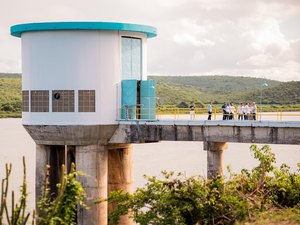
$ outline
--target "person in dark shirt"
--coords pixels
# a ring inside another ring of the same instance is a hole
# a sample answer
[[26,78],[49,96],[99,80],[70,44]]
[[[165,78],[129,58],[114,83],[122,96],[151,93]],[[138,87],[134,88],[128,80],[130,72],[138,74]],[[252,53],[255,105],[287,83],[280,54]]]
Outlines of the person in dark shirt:
[[208,120],[211,120],[211,116],[213,111],[213,104],[211,101],[209,105],[208,103]]
[[224,101],[224,104],[222,105],[223,119],[224,120],[226,120],[228,115],[227,114],[226,107],[227,109],[227,105]]

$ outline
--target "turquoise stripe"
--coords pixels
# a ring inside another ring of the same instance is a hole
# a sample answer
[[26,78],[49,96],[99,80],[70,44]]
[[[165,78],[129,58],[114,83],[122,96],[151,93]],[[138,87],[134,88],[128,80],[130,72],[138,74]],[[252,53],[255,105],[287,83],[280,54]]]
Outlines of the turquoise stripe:
[[15,25],[10,28],[11,35],[17,37],[21,37],[22,33],[26,32],[35,31],[59,30],[116,30],[133,32],[137,32],[146,34],[148,38],[151,38],[157,36],[157,31],[155,27],[145,25],[133,24],[124,23],[106,22],[46,22],[44,23],[35,23],[21,24]]

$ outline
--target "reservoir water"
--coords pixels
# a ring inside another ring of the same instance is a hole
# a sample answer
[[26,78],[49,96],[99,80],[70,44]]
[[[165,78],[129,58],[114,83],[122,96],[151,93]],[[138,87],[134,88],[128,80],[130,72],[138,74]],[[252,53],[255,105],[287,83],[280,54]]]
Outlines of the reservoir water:
[[[141,186],[145,183],[143,176],[145,174],[149,176],[159,176],[162,170],[182,172],[187,176],[198,175],[206,176],[206,169],[207,165],[206,158],[206,153],[203,149],[203,142],[159,142],[161,143],[133,144],[134,182],[134,188]],[[21,124],[21,119],[0,119],[0,177],[4,179],[5,171],[5,163],[13,163],[13,169],[10,181],[10,189],[17,191],[22,183],[23,168],[22,163],[22,156],[26,156],[27,169],[28,191],[30,192],[29,201],[29,207],[33,208],[34,204],[35,172],[35,144]],[[224,154],[224,165],[230,165],[233,172],[238,172],[243,168],[252,169],[258,162],[252,157],[249,148],[252,144],[228,143],[228,149]],[[300,145],[270,145],[277,158],[277,165],[284,163],[290,166],[292,171],[297,171],[297,163],[300,163]]]

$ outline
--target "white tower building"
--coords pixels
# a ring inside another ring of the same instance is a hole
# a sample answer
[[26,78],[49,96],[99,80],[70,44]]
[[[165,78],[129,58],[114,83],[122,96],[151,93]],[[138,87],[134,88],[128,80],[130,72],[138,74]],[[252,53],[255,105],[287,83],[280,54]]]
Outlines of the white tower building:
[[[132,81],[143,82],[140,86],[149,92],[149,86],[147,82],[147,38],[156,37],[156,28],[148,26],[122,23],[98,22],[50,22],[44,23],[19,24],[11,27],[11,35],[22,38],[22,120],[25,128],[37,144],[36,151],[36,200],[40,196],[44,178],[44,168],[46,164],[51,164],[51,190],[55,193],[55,183],[58,182],[60,163],[76,162],[77,168],[89,175],[81,180],[87,192],[87,204],[91,207],[90,210],[79,210],[77,224],[107,224],[107,204],[94,205],[92,201],[101,197],[106,197],[108,191],[121,188],[130,192],[131,181],[131,145],[109,145],[109,140],[118,126],[118,120],[125,117],[121,113],[121,109],[130,101],[137,108],[136,100],[139,90],[135,87],[132,93],[125,97],[120,94],[126,90],[131,90]],[[137,103],[146,102],[145,106],[149,107],[155,104],[155,94],[145,95],[141,94],[141,98]]]

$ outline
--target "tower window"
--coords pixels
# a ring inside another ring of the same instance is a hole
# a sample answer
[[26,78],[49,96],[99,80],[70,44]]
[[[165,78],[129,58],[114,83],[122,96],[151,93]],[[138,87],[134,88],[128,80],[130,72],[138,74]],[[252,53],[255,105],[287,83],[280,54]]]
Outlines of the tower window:
[[29,112],[29,91],[22,91],[22,111],[25,112]]
[[49,91],[41,90],[33,90],[30,92],[31,98],[31,112],[49,112]]
[[79,90],[78,93],[78,111],[81,112],[95,112],[95,90]]
[[74,90],[53,90],[52,93],[52,112],[74,112]]
[[122,80],[126,80],[131,79],[141,80],[142,76],[142,40],[138,38],[128,37],[122,37]]

